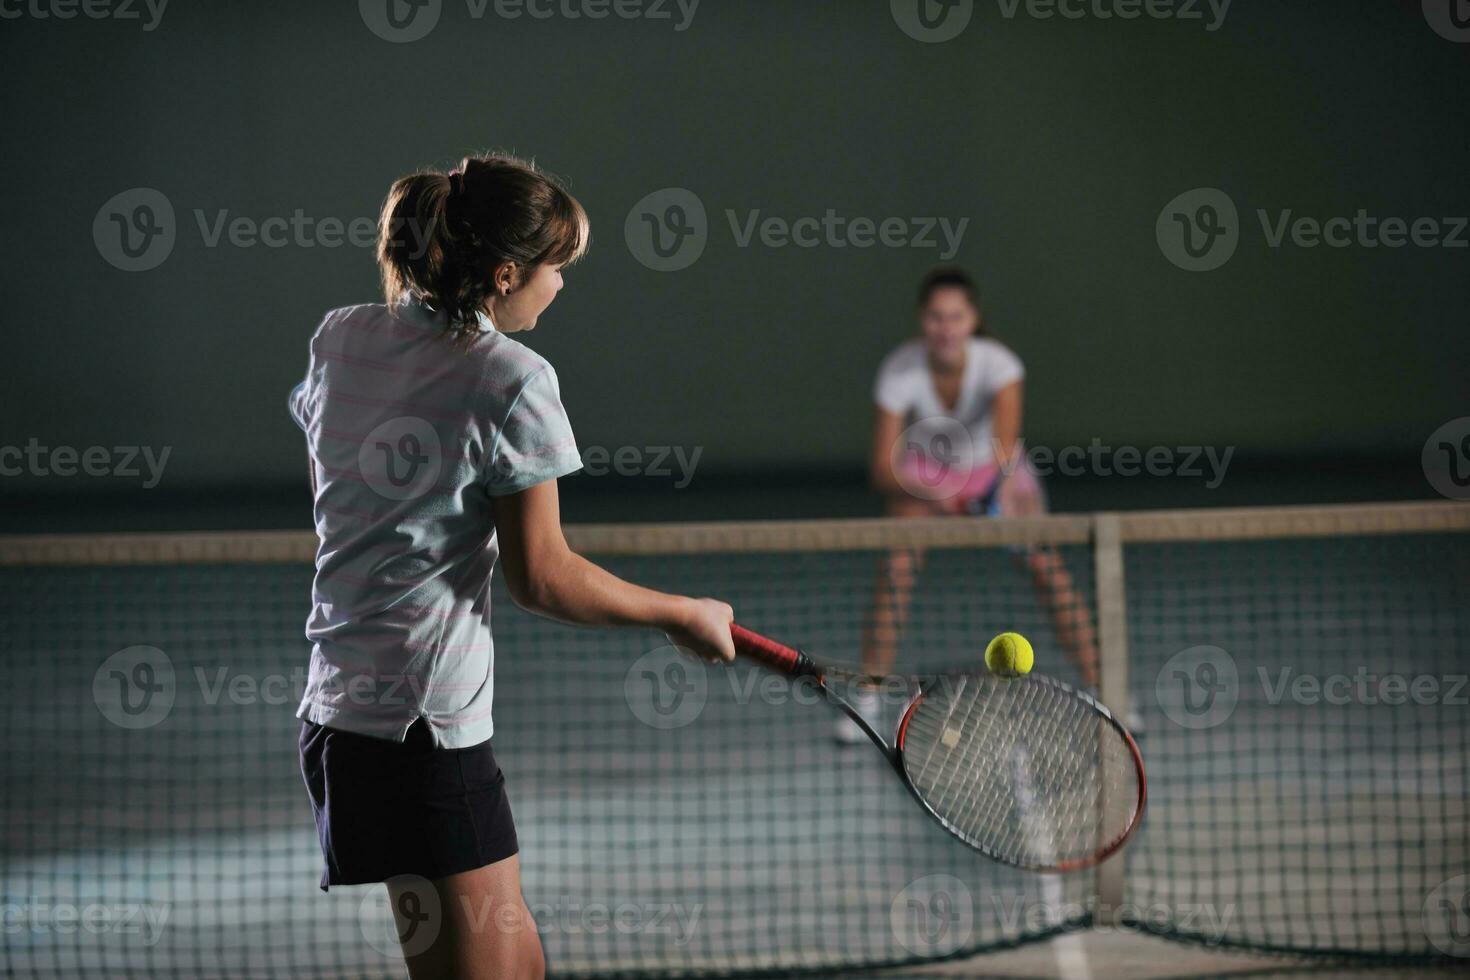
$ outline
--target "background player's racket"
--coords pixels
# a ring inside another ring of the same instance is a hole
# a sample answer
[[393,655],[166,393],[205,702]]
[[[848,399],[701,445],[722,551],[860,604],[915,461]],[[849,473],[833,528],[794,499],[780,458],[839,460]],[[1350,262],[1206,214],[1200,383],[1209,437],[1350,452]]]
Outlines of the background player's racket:
[[865,681],[884,679],[817,663],[806,654],[737,625],[731,626],[737,653],[789,677],[812,679],[879,747],[922,807],[958,839],[995,860],[1032,871],[1069,871],[1094,865],[1121,849],[1138,825],[1146,801],[1146,781],[1141,755],[1132,737],[1105,707],[1092,698],[1050,677],[1033,674],[1010,680],[985,672],[945,674],[923,683],[906,705],[890,745],[837,690]]

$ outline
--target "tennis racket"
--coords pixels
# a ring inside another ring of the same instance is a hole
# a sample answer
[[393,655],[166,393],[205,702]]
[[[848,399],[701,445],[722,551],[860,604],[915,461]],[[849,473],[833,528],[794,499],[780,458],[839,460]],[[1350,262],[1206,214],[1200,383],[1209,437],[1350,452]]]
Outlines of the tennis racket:
[[889,680],[818,663],[804,653],[732,623],[733,644],[740,655],[788,677],[811,679],[879,748],[922,808],[957,839],[995,860],[1029,871],[1062,872],[1094,866],[1122,848],[1139,824],[1146,803],[1146,779],[1141,755],[1133,738],[1102,704],[1058,680],[1034,674],[1011,680],[983,672],[945,674],[923,681],[907,702],[890,744],[838,690]]

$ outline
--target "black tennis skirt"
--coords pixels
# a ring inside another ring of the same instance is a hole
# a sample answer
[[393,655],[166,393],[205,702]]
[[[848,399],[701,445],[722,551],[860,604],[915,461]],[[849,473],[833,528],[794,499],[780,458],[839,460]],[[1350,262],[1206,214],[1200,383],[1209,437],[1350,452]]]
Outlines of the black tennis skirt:
[[301,767],[315,815],[325,866],[320,887],[381,882],[400,875],[414,875],[433,880],[492,864],[518,853],[518,844],[503,777],[488,741],[462,749],[436,748],[426,724],[421,719],[413,724],[402,743],[355,734],[304,722],[300,734]]

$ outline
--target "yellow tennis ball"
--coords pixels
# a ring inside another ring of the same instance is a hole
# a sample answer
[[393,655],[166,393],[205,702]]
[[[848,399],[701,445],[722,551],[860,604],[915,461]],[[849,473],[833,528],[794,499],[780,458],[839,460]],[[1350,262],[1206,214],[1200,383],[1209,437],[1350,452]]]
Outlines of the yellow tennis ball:
[[1011,678],[1022,676],[1030,672],[1034,664],[1034,651],[1028,640],[1023,636],[1014,632],[1006,632],[998,635],[990,641],[985,651],[985,663],[991,672],[999,676]]

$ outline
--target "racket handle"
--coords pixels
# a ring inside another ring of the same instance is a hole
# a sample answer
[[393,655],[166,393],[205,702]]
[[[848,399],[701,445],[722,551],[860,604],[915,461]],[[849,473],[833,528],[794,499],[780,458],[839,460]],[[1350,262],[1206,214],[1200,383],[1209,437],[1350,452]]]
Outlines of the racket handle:
[[797,677],[815,675],[819,672],[816,665],[806,654],[736,624],[731,624],[731,633],[737,653],[779,673]]

